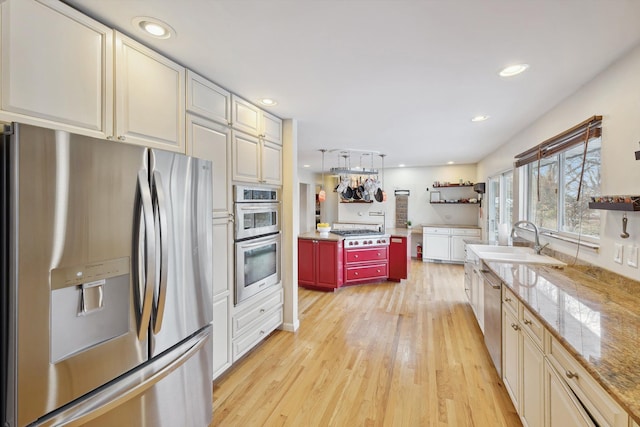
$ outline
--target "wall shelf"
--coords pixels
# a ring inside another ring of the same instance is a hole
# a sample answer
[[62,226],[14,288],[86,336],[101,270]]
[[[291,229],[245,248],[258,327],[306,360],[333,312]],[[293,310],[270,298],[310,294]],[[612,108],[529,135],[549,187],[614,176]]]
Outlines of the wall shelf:
[[441,201],[439,202],[430,202],[430,204],[439,205],[454,205],[458,204],[467,205],[478,205],[481,203],[479,202],[451,202]]
[[589,202],[589,209],[611,210],[622,211],[640,211],[640,206],[632,202]]
[[433,185],[433,188],[447,188],[466,187],[473,187],[474,185],[473,183],[470,183],[466,184],[445,184],[447,185],[441,184],[437,185]]

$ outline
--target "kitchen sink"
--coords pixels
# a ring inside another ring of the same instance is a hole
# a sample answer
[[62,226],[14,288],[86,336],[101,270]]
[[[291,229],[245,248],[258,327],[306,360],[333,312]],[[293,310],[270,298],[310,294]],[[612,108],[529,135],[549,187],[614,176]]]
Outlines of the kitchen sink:
[[534,252],[532,248],[524,247],[503,246],[493,245],[468,245],[467,248],[471,250],[481,259],[485,261],[519,263],[554,266],[563,268],[566,264],[551,257],[544,255],[539,255]]

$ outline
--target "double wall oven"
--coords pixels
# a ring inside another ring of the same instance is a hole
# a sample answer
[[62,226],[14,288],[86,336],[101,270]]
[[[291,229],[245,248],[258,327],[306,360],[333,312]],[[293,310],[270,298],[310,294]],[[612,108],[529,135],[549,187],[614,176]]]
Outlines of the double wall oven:
[[234,236],[235,242],[235,305],[239,304],[250,297],[280,282],[281,246],[280,204],[278,190],[270,188],[258,187],[251,187],[235,185],[234,192],[235,230]]

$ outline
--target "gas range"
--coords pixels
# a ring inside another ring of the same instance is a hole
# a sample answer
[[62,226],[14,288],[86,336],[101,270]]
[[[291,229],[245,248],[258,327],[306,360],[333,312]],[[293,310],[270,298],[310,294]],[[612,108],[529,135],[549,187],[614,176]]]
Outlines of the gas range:
[[390,241],[390,235],[377,233],[376,234],[372,234],[365,237],[361,236],[356,237],[354,236],[344,237],[344,245],[345,249],[352,248],[366,247],[381,246],[388,246]]

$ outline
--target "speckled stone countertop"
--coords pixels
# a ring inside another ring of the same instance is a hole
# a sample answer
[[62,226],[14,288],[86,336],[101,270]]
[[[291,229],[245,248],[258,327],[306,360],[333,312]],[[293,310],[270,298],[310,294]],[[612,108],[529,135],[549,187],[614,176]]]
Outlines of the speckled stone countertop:
[[298,238],[303,239],[321,240],[334,241],[341,241],[345,238],[336,234],[330,233],[320,233],[317,231],[312,231],[310,232],[303,233],[298,236]]
[[410,237],[413,229],[403,228],[388,228],[384,231],[388,234],[393,237],[393,236],[398,237]]
[[515,292],[522,302],[544,323],[546,327],[628,413],[636,422],[640,422],[640,342],[640,298],[635,282],[631,280],[599,280],[582,272],[576,268],[568,267],[562,270],[551,268],[488,261],[487,266],[500,276],[504,283]]

